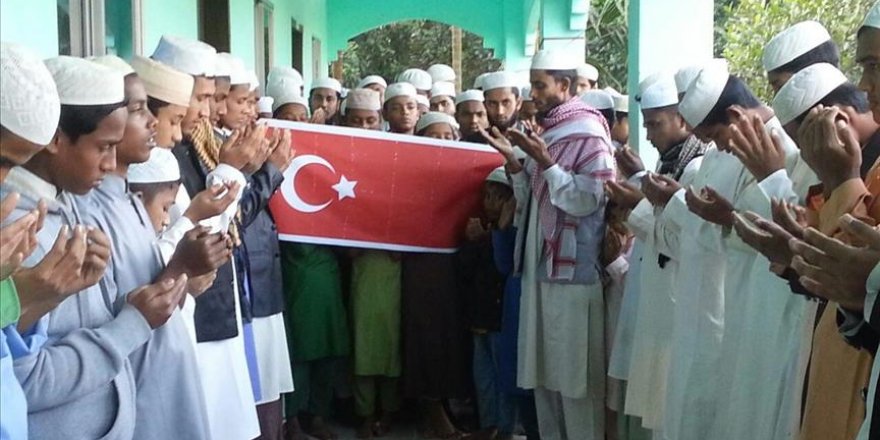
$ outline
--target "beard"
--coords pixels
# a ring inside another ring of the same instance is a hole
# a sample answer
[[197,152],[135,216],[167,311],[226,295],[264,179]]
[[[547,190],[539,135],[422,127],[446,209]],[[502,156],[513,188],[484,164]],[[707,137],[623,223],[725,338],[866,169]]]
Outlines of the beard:
[[517,114],[513,114],[512,116],[505,120],[499,121],[490,121],[491,126],[498,128],[501,132],[505,132],[508,129],[513,127],[517,122]]

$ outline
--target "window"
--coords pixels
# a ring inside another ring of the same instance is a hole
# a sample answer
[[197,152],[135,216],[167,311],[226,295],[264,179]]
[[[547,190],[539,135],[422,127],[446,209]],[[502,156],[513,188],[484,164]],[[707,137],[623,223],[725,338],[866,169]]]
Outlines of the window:
[[218,52],[230,52],[230,37],[229,0],[199,0],[198,7],[198,17],[199,39],[216,48]]
[[274,30],[273,15],[274,9],[271,3],[263,0],[256,0],[254,14],[255,22],[255,71],[262,84],[273,64],[274,40]]
[[142,0],[115,0],[111,1],[101,0],[57,0],[58,34],[59,53],[63,55],[82,56],[98,56],[106,54],[114,54],[127,57],[140,52],[141,32],[140,10]]
[[321,43],[319,39],[312,37],[312,79],[329,76],[326,68],[322,68],[321,61]]
[[297,25],[296,21],[292,21],[291,25],[292,37],[292,58],[291,58],[293,67],[300,72],[303,72],[304,37],[302,25]]

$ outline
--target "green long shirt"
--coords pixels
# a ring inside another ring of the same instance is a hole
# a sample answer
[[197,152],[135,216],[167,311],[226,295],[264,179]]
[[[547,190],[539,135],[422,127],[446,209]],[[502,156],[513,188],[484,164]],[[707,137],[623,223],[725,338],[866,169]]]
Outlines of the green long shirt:
[[4,328],[18,320],[20,315],[20,305],[17,291],[14,283],[11,277],[0,281],[0,328]]

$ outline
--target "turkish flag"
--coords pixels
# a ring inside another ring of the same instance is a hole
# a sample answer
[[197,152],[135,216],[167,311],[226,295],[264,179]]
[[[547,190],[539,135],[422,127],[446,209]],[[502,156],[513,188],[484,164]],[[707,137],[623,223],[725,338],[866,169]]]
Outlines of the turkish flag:
[[270,128],[291,130],[295,158],[285,173],[285,180],[268,205],[277,224],[280,240],[401,251],[454,252],[462,239],[468,218],[479,212],[483,182],[491,171],[503,163],[503,158],[489,146],[359,129],[300,123],[268,119]]

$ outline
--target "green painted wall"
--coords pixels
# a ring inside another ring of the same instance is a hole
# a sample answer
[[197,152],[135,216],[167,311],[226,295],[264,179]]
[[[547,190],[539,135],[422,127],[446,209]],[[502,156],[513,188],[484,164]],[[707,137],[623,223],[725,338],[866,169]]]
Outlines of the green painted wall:
[[254,68],[255,58],[255,20],[254,15],[255,9],[253,0],[229,0],[230,40],[230,52],[242,59],[248,68]]
[[44,57],[58,56],[57,2],[53,0],[1,0],[0,5],[0,40],[19,43],[27,46]]
[[143,0],[143,54],[148,55],[152,54],[162,35],[166,33],[179,36],[198,39],[198,0]]
[[[292,19],[301,26],[304,34],[302,51],[303,65],[302,73],[307,85],[310,79],[327,75],[330,60],[335,58],[335,51],[331,54],[328,50],[327,24],[328,20],[327,13],[328,7],[325,0],[291,0],[281,1],[274,1],[274,65],[292,66]],[[320,68],[317,72],[312,66],[312,41],[314,37],[321,41]]]

